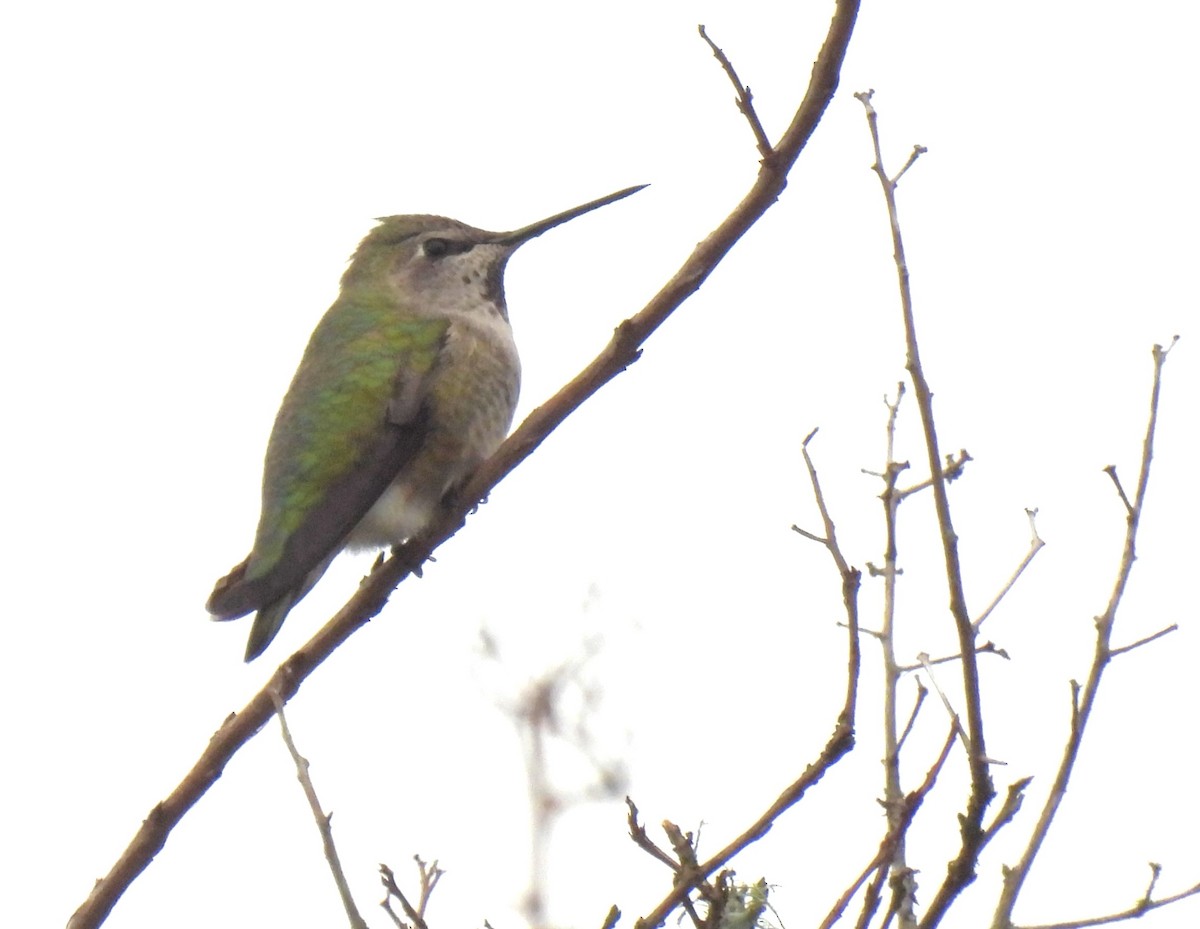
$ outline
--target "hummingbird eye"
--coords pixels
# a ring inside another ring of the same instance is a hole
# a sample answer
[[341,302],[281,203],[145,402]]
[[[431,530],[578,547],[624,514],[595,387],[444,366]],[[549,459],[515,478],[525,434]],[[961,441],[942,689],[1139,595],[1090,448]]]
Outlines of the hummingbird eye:
[[468,241],[456,241],[438,237],[434,237],[423,241],[422,248],[425,256],[431,259],[439,259],[449,254],[460,254],[470,251],[475,244]]

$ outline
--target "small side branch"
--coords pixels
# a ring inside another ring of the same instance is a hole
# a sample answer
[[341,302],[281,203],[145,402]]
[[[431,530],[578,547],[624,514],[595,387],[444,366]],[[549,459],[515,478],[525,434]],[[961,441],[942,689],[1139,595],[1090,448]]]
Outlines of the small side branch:
[[[430,863],[425,862],[419,855],[414,855],[420,882],[420,893],[416,907],[411,904],[398,886],[393,872],[385,863],[379,866],[381,882],[385,889],[385,898],[380,904],[398,929],[428,929],[425,919],[425,913],[432,894],[445,871],[440,869],[436,860]],[[399,901],[405,915],[410,922],[406,924],[394,910],[390,904],[393,897]]]
[[[924,656],[917,663],[899,666],[901,672],[908,673],[941,664],[959,661],[961,657],[958,653],[950,655],[946,655],[935,658]],[[988,641],[976,646],[975,651],[976,655],[993,654],[1006,660],[1011,659],[1006,650],[992,641]]]
[[324,813],[309,774],[309,762],[298,751],[286,720],[282,695],[272,693],[283,739],[296,767],[297,778],[301,784],[321,837],[324,853],[349,922],[352,929],[367,929],[367,925],[358,910],[350,891],[333,838],[331,824],[332,815]]
[[707,34],[705,26],[701,24],[698,29],[700,35],[708,45],[737,91],[736,105],[748,122],[755,137],[757,147],[764,160],[774,156],[774,150],[767,136],[753,105],[753,96],[749,86],[742,83],[729,59]]
[[1193,896],[1200,895],[1200,882],[1178,893],[1153,900],[1153,892],[1161,872],[1161,865],[1150,862],[1151,876],[1147,890],[1143,897],[1126,910],[1101,916],[1070,920],[1054,923],[1014,927],[1014,929],[1088,929],[1092,927],[1112,924],[1138,918],[1153,910],[1173,904]]
[[1127,645],[1110,649],[1109,654],[1110,658],[1132,651],[1178,630],[1178,624],[1172,624],[1152,634],[1135,641]]
[[1033,777],[1027,777],[1018,780],[1009,786],[1005,801],[990,825],[985,829],[983,842],[984,846],[992,840],[998,832],[1013,820],[1023,804],[1026,789],[1032,781]]
[[1024,557],[1005,584],[976,620],[971,625],[977,634],[982,625],[1013,587],[1022,574],[1045,544],[1038,534],[1036,526],[1036,517],[1039,510],[1027,508],[1025,511],[1029,522],[1031,536],[1029,549]]
[[841,578],[842,584],[843,605],[847,615],[848,645],[848,667],[845,700],[839,724],[849,726],[851,734],[856,711],[857,689],[861,666],[861,652],[859,638],[858,593],[861,581],[861,572],[850,565],[841,550],[837,539],[836,528],[824,497],[815,465],[809,453],[808,446],[818,432],[815,428],[803,440],[801,448],[802,455],[822,521],[825,537],[820,538],[804,533],[794,525],[794,530],[818,541],[827,548]]

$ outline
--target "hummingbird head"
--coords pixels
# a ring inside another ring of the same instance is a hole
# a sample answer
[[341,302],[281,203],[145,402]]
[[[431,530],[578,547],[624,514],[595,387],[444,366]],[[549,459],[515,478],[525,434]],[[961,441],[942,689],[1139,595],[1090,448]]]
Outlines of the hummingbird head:
[[519,246],[552,228],[642,189],[644,185],[629,188],[571,209],[513,231],[496,233],[478,229],[445,217],[426,215],[404,215],[379,218],[379,224],[361,241],[342,280],[343,290],[384,287],[412,311],[431,316],[480,311],[495,313],[508,319],[503,290],[503,273],[507,260]]

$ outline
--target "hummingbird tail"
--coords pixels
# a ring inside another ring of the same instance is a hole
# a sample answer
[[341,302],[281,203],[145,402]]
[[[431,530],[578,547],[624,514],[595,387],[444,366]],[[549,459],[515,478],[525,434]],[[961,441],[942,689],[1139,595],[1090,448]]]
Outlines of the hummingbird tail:
[[259,608],[252,625],[246,649],[244,660],[249,663],[263,653],[273,640],[293,606],[309,592],[327,570],[337,552],[335,551],[307,574],[301,584],[294,588],[285,592],[275,600]]
[[295,593],[289,592],[274,602],[263,607],[255,615],[245,652],[244,660],[249,663],[263,653],[277,634],[289,612],[299,598]]

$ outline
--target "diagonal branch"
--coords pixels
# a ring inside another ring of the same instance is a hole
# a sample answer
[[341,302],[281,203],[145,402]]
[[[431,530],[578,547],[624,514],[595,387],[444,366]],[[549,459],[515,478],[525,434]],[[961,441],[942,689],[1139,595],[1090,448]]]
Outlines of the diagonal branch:
[[332,815],[324,812],[317,795],[309,771],[309,761],[300,754],[286,719],[282,700],[275,694],[274,701],[283,739],[296,768],[297,775],[318,829],[326,859],[350,926],[354,929],[368,929],[355,903],[344,872],[332,833]]
[[1101,916],[1075,919],[1051,924],[1018,927],[1021,929],[1084,929],[1137,919],[1151,911],[1200,894],[1200,882],[1178,893],[1156,899],[1150,897],[1158,875],[1158,866],[1152,865],[1153,875],[1150,886],[1143,898],[1125,910]]
[[194,766],[166,799],[155,805],[109,873],[96,884],[69,922],[69,929],[93,929],[101,924],[124,892],[164,846],[172,829],[218,778],[231,758],[264,724],[275,710],[269,694],[276,691],[286,703],[312,671],[357,629],[378,614],[397,585],[462,526],[468,513],[582,403],[639,358],[642,344],[698,288],[743,235],[783,193],[789,173],[814,132],[838,85],[840,70],[857,17],[859,0],[838,0],[827,36],[812,70],[808,88],[779,144],[763,159],[755,181],[743,199],[711,234],[701,241],[679,269],[641,311],[618,324],[609,343],[592,362],[546,403],[536,409],[476,473],[454,502],[426,533],[380,562],[349,601],[312,639],[280,665],[263,689],[218,729]]
[[1127,525],[1121,558],[1109,600],[1103,613],[1095,619],[1096,636],[1092,664],[1081,692],[1075,684],[1070,730],[1056,776],[1024,852],[1016,865],[1005,870],[1002,890],[993,919],[993,929],[1010,929],[1015,903],[1064,798],[1076,763],[1086,727],[1100,687],[1103,674],[1113,656],[1156,638],[1167,630],[1120,649],[1111,648],[1111,639],[1117,611],[1134,564],[1137,534],[1149,479],[1157,421],[1162,371],[1172,344],[1166,349],[1156,344],[1153,348],[1153,376],[1148,419],[1144,440],[1137,487],[1131,502],[1110,471],[1127,514]]

